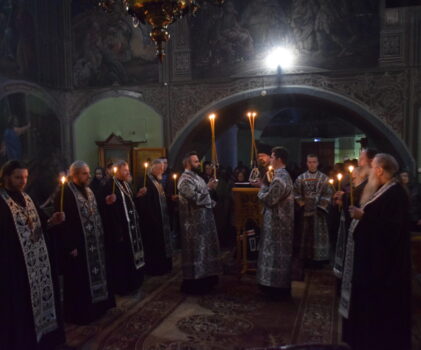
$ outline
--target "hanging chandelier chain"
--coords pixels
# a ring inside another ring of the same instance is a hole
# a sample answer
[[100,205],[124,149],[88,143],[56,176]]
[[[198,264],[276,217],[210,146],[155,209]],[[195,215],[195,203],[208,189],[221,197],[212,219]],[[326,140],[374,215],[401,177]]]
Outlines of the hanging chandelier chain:
[[204,2],[211,3],[215,5],[222,6],[225,0],[93,0],[102,8],[108,12],[112,13],[116,6],[123,6],[127,13],[134,18],[133,24],[137,26],[140,22],[144,24],[149,24],[152,28],[150,35],[151,39],[156,43],[157,51],[157,56],[161,62],[165,54],[164,43],[170,39],[170,35],[168,30],[168,26],[188,14],[195,15],[200,8],[200,4]]

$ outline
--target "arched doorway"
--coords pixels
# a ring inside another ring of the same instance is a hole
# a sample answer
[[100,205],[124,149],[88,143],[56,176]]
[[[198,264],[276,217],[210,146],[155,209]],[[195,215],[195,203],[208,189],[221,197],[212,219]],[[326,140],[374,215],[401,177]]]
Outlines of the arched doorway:
[[73,143],[74,147],[73,151],[75,159],[81,159],[85,161],[92,167],[98,166],[98,148],[95,141],[103,141],[109,137],[111,132],[127,141],[139,142],[139,146],[147,148],[163,147],[164,142],[163,135],[163,124],[162,117],[149,106],[136,98],[123,96],[111,97],[105,95],[104,98],[100,98],[85,108],[74,122],[73,127]]
[[11,159],[23,161],[29,167],[30,175],[26,190],[38,203],[42,204],[54,190],[58,172],[64,168],[64,160],[61,150],[60,121],[50,101],[43,98],[41,94],[24,90],[13,91],[3,95],[0,99],[0,165]]
[[[316,88],[305,86],[285,86],[279,87],[261,88],[242,92],[228,97],[204,108],[195,115],[191,120],[179,133],[170,148],[170,158],[172,166],[178,166],[184,153],[192,149],[196,150],[201,154],[206,154],[210,146],[209,125],[207,115],[212,112],[218,112],[217,129],[217,134],[221,135],[235,125],[245,120],[245,112],[250,109],[258,110],[260,114],[273,117],[284,109],[304,108],[308,110],[322,110],[326,113],[334,115],[339,120],[353,126],[367,137],[370,145],[375,147],[382,151],[395,155],[403,167],[409,168],[411,172],[415,170],[415,162],[405,143],[388,125],[362,105],[342,95]],[[282,139],[279,139],[278,145],[283,145]],[[306,134],[301,136],[306,139]],[[266,118],[268,124],[270,118]]]

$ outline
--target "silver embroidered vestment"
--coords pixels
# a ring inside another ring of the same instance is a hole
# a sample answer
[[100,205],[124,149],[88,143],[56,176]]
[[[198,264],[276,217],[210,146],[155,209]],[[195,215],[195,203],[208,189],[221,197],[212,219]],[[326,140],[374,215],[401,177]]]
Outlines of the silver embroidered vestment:
[[49,256],[38,213],[34,204],[30,197],[26,194],[22,193],[26,203],[25,208],[17,204],[8,194],[4,189],[0,189],[0,194],[3,199],[9,208],[14,221],[17,234],[21,247],[27,273],[36,338],[38,342],[41,340],[42,336],[57,329],[58,325],[55,304],[55,299],[53,282]]
[[300,254],[302,258],[317,261],[321,261],[328,260],[330,251],[329,240],[329,236],[327,220],[328,207],[331,199],[332,193],[331,187],[328,182],[328,177],[320,171],[313,173],[307,171],[299,176],[294,183],[294,194],[296,201],[304,201],[303,226],[302,230],[301,249]]
[[269,186],[263,185],[258,193],[258,197],[264,205],[263,224],[262,234],[259,245],[259,252],[257,270],[257,282],[261,285],[279,288],[290,288],[291,280],[291,266],[293,242],[294,207],[293,184],[289,174],[285,169],[276,169],[272,181]]
[[179,206],[180,214],[181,239],[183,266],[182,265],[184,279],[197,279],[220,274],[222,270],[220,258],[219,242],[212,208],[215,205],[210,196],[207,185],[203,179],[197,174],[191,171],[186,170],[181,176],[178,183],[178,188],[180,196]]
[[99,214],[95,197],[91,189],[87,187],[86,191],[88,198],[85,198],[81,192],[77,189],[73,183],[69,183],[69,187],[75,197],[79,215],[81,221],[84,239],[90,288],[91,296],[93,303],[108,299],[108,293],[105,262],[104,243],[104,233],[101,218]]
[[120,191],[123,205],[124,212],[130,240],[133,255],[134,259],[134,264],[137,270],[145,265],[143,245],[141,235],[139,224],[139,217],[135,205],[133,201],[133,194],[128,183],[124,181],[122,182],[114,180],[116,185],[116,190],[118,189]]
[[149,179],[151,180],[158,192],[162,222],[162,226],[164,238],[165,252],[166,257],[169,258],[173,256],[173,250],[171,240],[171,229],[168,214],[166,196],[162,184],[156,180],[154,176],[149,175]]

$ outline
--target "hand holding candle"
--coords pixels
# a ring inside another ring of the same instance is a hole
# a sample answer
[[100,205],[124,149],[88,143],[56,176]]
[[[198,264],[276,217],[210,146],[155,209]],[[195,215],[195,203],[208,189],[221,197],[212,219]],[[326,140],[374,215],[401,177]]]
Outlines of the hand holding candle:
[[272,177],[273,166],[272,168],[271,164],[268,168],[267,175],[267,179],[269,183],[271,183],[273,175]]
[[146,183],[147,171],[149,164],[150,163],[146,162],[144,164],[145,171],[144,169],[144,182],[143,187],[146,187]]
[[115,178],[118,168],[114,166],[113,169],[113,181],[112,194],[116,193],[115,192],[115,183],[116,179]]
[[348,169],[350,173],[350,206],[354,206],[354,200],[353,187],[353,183],[352,174],[354,170],[354,166],[350,165]]
[[334,179],[330,178],[332,179],[328,179],[330,180],[328,181],[334,192],[336,192],[336,190],[334,186]]
[[338,191],[341,191],[341,182],[343,177],[344,176],[340,173],[337,174],[338,186]]
[[61,184],[61,189],[60,206],[60,212],[63,212],[64,204],[64,189],[66,181],[66,177],[64,176],[62,176],[60,180]]
[[177,174],[173,174],[174,184],[174,195],[177,195]]

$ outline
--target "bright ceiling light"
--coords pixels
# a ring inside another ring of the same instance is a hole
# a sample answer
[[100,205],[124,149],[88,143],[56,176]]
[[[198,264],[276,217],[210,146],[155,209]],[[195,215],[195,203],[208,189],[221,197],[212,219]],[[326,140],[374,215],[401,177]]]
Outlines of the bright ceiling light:
[[274,49],[270,52],[266,58],[266,64],[268,68],[273,69],[280,67],[283,69],[287,69],[292,67],[293,66],[295,61],[295,57],[293,51],[291,50],[292,49],[279,47]]

